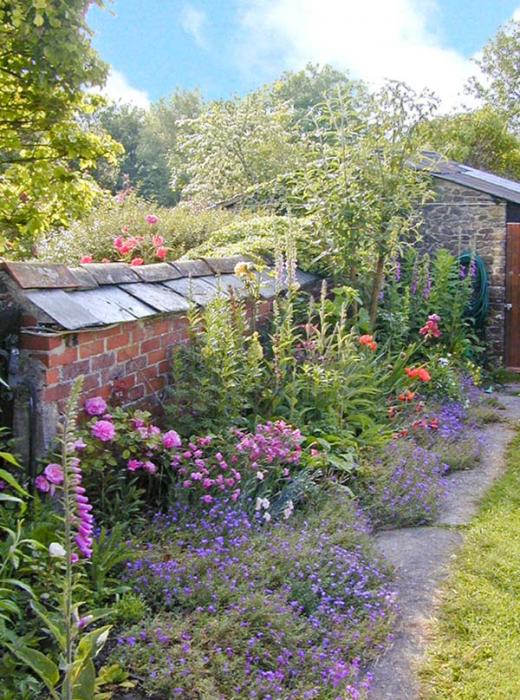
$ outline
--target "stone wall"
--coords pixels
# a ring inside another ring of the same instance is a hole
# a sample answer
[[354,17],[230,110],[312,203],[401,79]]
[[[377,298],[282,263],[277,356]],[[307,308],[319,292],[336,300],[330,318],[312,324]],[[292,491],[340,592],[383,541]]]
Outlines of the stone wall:
[[424,207],[423,248],[430,252],[442,247],[457,255],[468,250],[473,250],[482,257],[487,266],[490,279],[490,308],[486,330],[486,337],[490,349],[497,357],[502,358],[504,351],[504,325],[506,238],[506,202],[494,198],[484,193],[443,180],[435,178],[436,200]]

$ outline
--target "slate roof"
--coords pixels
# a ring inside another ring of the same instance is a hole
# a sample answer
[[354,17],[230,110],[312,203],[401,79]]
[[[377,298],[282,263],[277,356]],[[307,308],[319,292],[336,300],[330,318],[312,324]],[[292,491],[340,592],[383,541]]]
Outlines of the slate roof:
[[[68,330],[76,330],[136,320],[165,313],[182,313],[187,311],[191,302],[203,307],[218,295],[229,296],[231,288],[238,296],[245,295],[245,285],[242,279],[233,273],[237,262],[247,262],[246,258],[237,256],[226,258],[211,258],[136,266],[131,266],[124,263],[94,263],[73,267],[60,264],[43,264],[31,262],[2,262],[2,277],[8,289],[20,305],[36,311],[43,324],[55,326]],[[274,279],[268,270],[257,273],[260,283],[260,296],[266,300],[275,296]],[[302,287],[311,286],[320,279],[316,276],[297,269],[296,278]]]
[[453,161],[446,159],[434,152],[423,152],[423,159],[414,166],[422,170],[427,170],[434,176],[490,195],[513,203],[520,204],[520,183],[512,180]]

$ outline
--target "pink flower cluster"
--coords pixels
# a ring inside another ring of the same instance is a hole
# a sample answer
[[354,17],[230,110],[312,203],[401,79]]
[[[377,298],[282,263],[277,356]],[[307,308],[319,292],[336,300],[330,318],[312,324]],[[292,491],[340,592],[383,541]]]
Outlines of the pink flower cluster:
[[231,492],[231,498],[235,503],[240,496],[241,491],[239,485],[241,481],[241,474],[235,467],[238,458],[234,455],[229,463],[219,451],[212,456],[208,456],[205,451],[212,443],[212,438],[208,436],[195,438],[184,451],[176,453],[171,460],[171,465],[181,478],[183,488],[189,490],[196,490],[202,492],[200,499],[203,503],[210,504],[214,502],[214,496],[211,492]]
[[103,398],[98,396],[85,401],[84,408],[85,412],[90,416],[99,416],[105,414],[107,410],[107,405]]
[[114,439],[116,434],[115,427],[109,419],[103,419],[95,422],[91,427],[91,435],[102,442],[109,442]]
[[428,320],[424,326],[419,330],[419,334],[425,337],[426,339],[431,338],[439,338],[442,334],[440,330],[438,325],[441,319],[437,314],[433,314],[428,316]]
[[128,471],[134,472],[142,469],[152,475],[157,472],[157,465],[148,459],[144,461],[136,459],[130,459],[127,463],[127,467]]
[[43,473],[35,478],[35,485],[38,490],[43,493],[50,493],[50,495],[54,495],[57,486],[61,485],[63,483],[64,479],[63,471],[61,465],[53,463],[49,463],[45,468]]
[[250,468],[257,469],[263,465],[284,464],[298,464],[301,458],[302,449],[301,444],[304,438],[299,430],[281,420],[274,422],[268,422],[257,426],[255,433],[244,434],[237,430],[237,435],[241,437],[236,447],[237,451],[246,455],[250,461]]

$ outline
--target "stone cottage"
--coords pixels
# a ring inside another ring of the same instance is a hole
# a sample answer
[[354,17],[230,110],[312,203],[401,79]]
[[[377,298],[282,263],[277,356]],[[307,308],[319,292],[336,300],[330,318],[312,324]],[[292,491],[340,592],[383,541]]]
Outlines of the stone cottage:
[[490,281],[490,302],[487,332],[489,345],[497,357],[502,359],[506,367],[520,369],[520,183],[452,161],[446,160],[434,153],[424,153],[424,160],[418,167],[428,170],[433,176],[436,199],[425,206],[423,232],[425,249],[431,251],[443,247],[458,255],[463,252],[474,251],[486,262]]

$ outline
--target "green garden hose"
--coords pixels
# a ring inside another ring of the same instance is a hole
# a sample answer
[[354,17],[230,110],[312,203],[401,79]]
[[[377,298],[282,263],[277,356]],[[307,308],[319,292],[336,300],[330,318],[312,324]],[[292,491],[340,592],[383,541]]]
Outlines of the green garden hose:
[[484,261],[481,257],[470,252],[465,252],[459,256],[458,261],[461,266],[466,268],[469,272],[471,267],[471,273],[473,280],[473,292],[470,302],[465,314],[473,319],[477,327],[482,327],[488,314],[489,304],[489,278],[486,266]]

